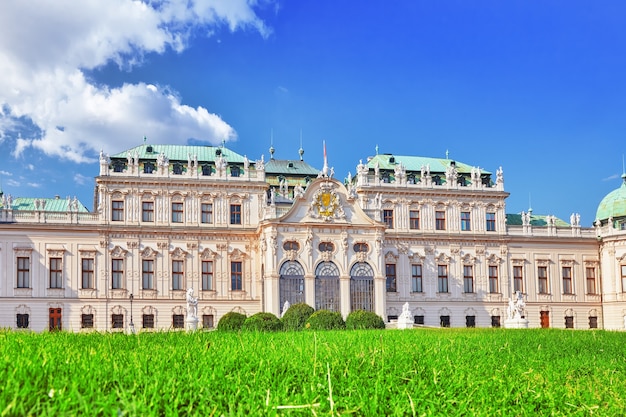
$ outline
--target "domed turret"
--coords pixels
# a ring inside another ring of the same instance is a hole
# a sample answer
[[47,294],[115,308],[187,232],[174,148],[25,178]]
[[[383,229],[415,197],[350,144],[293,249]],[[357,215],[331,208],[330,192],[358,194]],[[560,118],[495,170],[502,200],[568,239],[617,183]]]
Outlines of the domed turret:
[[604,197],[597,208],[596,217],[596,221],[600,221],[602,225],[606,225],[611,218],[614,221],[622,218],[626,218],[626,173],[621,175],[623,180],[621,187],[611,192]]

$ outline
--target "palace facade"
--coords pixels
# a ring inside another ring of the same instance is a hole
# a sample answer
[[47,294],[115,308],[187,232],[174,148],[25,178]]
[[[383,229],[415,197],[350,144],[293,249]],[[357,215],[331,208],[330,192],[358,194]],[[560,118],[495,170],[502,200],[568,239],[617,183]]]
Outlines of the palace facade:
[[576,213],[568,221],[531,213],[507,214],[503,169],[491,173],[450,159],[379,154],[358,163],[355,176],[339,182],[327,164],[319,171],[302,159],[284,160],[271,159],[251,161],[226,147],[154,145],[145,144],[111,156],[101,154],[92,213],[76,200],[53,198],[13,198],[3,194],[0,216],[0,326],[41,331],[58,328],[73,331],[124,331],[132,323],[137,330],[185,328],[186,290],[192,287],[198,298],[198,315],[204,328],[213,328],[224,314],[234,310],[250,315],[264,310],[280,316],[285,303],[305,302],[315,308],[339,311],[344,317],[356,309],[373,311],[392,324],[407,302],[417,325],[461,327],[486,327],[503,325],[509,298],[517,291],[523,292],[530,327],[625,329],[626,316],[626,182],[600,202],[594,228],[583,228]]

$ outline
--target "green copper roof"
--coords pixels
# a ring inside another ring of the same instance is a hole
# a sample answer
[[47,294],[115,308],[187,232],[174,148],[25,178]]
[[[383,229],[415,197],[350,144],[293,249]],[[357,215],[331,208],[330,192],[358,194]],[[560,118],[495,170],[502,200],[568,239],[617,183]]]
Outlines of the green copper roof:
[[288,175],[317,177],[320,170],[313,167],[307,163],[301,160],[282,160],[272,159],[265,163],[265,169],[266,175],[275,174],[279,174]]
[[614,190],[605,196],[600,203],[597,209],[596,216],[596,220],[606,220],[611,217],[615,219],[622,217],[626,217],[626,174],[622,174],[623,184],[618,189]]
[[[12,202],[12,209],[22,211],[31,211],[38,210],[48,212],[64,212],[68,211],[68,200],[59,198],[29,198],[17,197]],[[78,206],[77,208],[79,212],[88,212],[87,208],[78,200]],[[38,208],[36,208],[35,200],[39,200],[40,203]],[[41,202],[45,202],[45,205],[42,205]],[[76,209],[72,208],[72,212]]]
[[[521,214],[506,214],[506,219],[507,225],[514,226],[519,226],[523,225]],[[530,226],[547,226],[546,215],[536,215],[532,214],[530,217]],[[556,217],[555,222],[556,227],[569,227],[570,224],[561,219],[557,218]]]
[[[378,154],[370,159],[367,164],[368,167],[373,169],[378,161],[380,170],[394,170],[397,165],[401,162],[407,171],[419,172],[423,166],[430,166],[430,173],[445,173],[447,168],[453,160],[444,158],[437,158],[414,156],[410,156],[387,154]],[[470,174],[473,167],[467,164],[454,160],[456,167],[458,173],[465,173]],[[491,172],[481,169],[481,174],[491,174]]]
[[[239,163],[243,164],[245,157],[225,147],[219,146],[175,145],[154,145],[144,144],[111,156],[111,158],[126,159],[129,154],[134,155],[136,151],[140,160],[156,160],[158,155],[162,153],[171,161],[188,161],[190,154],[192,157],[196,154],[199,163],[204,162],[215,161],[218,149],[228,163]],[[250,163],[255,162],[250,159]]]

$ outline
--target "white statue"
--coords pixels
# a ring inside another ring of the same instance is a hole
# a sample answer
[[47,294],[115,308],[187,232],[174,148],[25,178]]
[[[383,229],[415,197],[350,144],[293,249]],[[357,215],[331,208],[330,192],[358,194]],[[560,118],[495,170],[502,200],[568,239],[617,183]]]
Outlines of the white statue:
[[286,300],[283,306],[281,317],[283,317],[290,307],[290,305],[289,301]]
[[503,171],[502,167],[499,167],[496,172],[496,184],[502,184],[503,182]]
[[409,319],[413,322],[413,318],[411,316],[410,307],[408,302],[406,302],[403,306],[401,315],[400,315],[399,319],[401,318],[405,319]]
[[515,292],[515,299],[511,298],[509,301],[509,304],[507,312],[508,319],[521,319],[524,314],[525,307],[525,303],[523,299],[523,294],[519,290]]
[[244,156],[244,170],[247,172],[249,168],[249,160],[245,154]]
[[197,321],[197,303],[198,305],[197,297],[193,297],[193,292],[194,292],[193,288],[189,288],[187,291],[186,297],[187,305],[187,318],[196,319]]

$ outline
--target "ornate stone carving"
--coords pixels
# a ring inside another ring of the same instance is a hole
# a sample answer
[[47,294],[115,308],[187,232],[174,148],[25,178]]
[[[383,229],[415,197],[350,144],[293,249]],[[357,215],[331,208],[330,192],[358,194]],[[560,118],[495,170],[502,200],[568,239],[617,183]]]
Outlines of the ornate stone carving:
[[179,260],[183,260],[189,255],[188,252],[185,251],[179,247],[176,248],[170,252],[170,256],[174,259]]
[[141,251],[141,257],[145,259],[155,259],[158,254],[159,253],[150,247],[147,247]]
[[345,219],[345,214],[343,210],[339,196],[334,189],[334,186],[332,182],[323,182],[319,190],[316,191],[312,198],[311,206],[310,206],[308,214],[314,218],[319,218],[325,221],[329,222],[335,219]]
[[118,258],[122,257],[126,257],[128,253],[128,251],[122,248],[118,245],[117,245],[112,248],[110,252],[111,257]]

